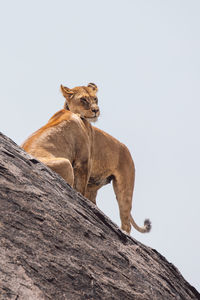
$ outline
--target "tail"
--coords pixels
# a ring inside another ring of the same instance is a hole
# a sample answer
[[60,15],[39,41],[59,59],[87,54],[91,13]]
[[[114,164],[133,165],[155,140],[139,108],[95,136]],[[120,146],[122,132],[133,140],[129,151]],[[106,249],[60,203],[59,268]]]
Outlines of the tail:
[[134,228],[138,231],[142,233],[146,233],[150,231],[151,229],[151,223],[149,219],[145,219],[144,223],[144,227],[139,227],[135,222],[132,216],[130,214],[130,221]]

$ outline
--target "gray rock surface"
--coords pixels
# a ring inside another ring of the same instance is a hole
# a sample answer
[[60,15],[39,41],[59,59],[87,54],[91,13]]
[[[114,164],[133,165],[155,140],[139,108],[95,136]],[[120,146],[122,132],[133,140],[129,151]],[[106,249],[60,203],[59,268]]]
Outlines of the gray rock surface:
[[75,191],[59,176],[27,154],[12,141],[0,133],[0,299],[27,300],[45,299],[76,300],[120,299],[125,300],[144,299],[148,300],[153,299],[200,299],[200,294],[185,280],[177,269],[155,250],[144,245],[122,232],[119,228],[94,205]]

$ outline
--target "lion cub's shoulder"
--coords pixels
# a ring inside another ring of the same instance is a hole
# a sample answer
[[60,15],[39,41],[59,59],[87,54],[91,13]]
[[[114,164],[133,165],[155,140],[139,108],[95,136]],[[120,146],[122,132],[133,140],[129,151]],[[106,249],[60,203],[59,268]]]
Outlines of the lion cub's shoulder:
[[77,123],[81,123],[82,121],[80,117],[81,116],[70,111],[63,109],[54,114],[49,120],[47,124],[43,127],[43,130],[47,129],[51,127],[55,127],[64,121],[68,121]]
[[62,122],[66,120],[66,121],[70,120],[74,118],[74,114],[71,112],[64,109],[63,109],[59,111],[54,114],[49,120],[45,127],[50,127],[55,126]]
[[42,135],[43,137],[47,132],[49,133],[50,131],[50,135],[52,135],[56,134],[57,128],[61,126],[64,121],[66,121],[74,123],[80,123],[81,121],[80,117],[70,111],[68,111],[64,109],[62,109],[54,114],[45,125],[35,132],[22,144],[22,149],[23,147],[25,151],[28,151],[31,146],[36,142],[34,141],[38,141]]

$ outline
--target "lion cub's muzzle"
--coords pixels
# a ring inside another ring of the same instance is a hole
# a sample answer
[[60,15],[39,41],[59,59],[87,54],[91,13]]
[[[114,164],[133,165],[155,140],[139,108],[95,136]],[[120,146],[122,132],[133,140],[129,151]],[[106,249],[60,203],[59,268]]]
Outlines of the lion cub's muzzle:
[[86,119],[90,122],[95,122],[97,121],[100,114],[100,111],[98,106],[94,106],[96,107],[91,107],[90,112],[91,112],[90,115],[85,116]]
[[99,108],[93,108],[92,111],[94,113],[94,117],[98,117],[100,114]]
[[91,104],[90,110],[92,114],[90,117],[88,116],[90,119],[94,119],[93,118],[97,120],[98,116],[99,118],[100,112],[98,105],[93,104],[92,106]]

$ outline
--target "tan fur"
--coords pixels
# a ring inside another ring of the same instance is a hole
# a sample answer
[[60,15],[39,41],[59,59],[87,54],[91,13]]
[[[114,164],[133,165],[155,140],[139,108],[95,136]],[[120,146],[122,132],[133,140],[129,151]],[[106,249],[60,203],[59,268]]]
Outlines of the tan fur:
[[[135,167],[130,153],[126,146],[105,132],[93,126],[94,138],[94,142],[93,153],[91,161],[91,170],[86,192],[86,197],[96,204],[96,198],[98,190],[103,186],[111,182],[112,180],[115,194],[118,202],[121,221],[121,228],[130,234],[131,227],[131,223],[135,229],[142,233],[149,232],[151,228],[151,224],[149,220],[145,220],[144,227],[139,227],[135,222],[131,215],[132,199],[135,177]],[[75,113],[77,112],[76,105],[70,107],[69,99],[64,92],[63,94],[66,99],[64,106],[65,109],[69,109]]]
[[135,170],[134,163],[132,159],[131,155],[127,147],[111,136],[103,131],[93,126],[94,134],[94,150],[92,158],[92,164],[91,171],[86,193],[86,197],[95,203],[98,190],[103,186],[111,182],[112,181],[115,194],[118,202],[120,214],[121,222],[121,228],[126,232],[130,233],[131,227],[131,223],[135,229],[142,233],[150,231],[150,222],[147,220],[145,220],[144,227],[139,227],[135,222],[131,215],[132,201],[135,177]]
[[61,86],[61,90],[66,100],[64,107],[65,109],[58,112],[50,119],[48,123],[31,136],[22,146],[25,150],[40,160],[60,175],[72,186],[84,195],[94,203],[96,203],[96,197],[99,189],[112,181],[119,207],[121,222],[121,228],[130,234],[131,224],[140,232],[147,232],[151,229],[150,221],[145,220],[144,227],[139,227],[131,216],[132,198],[135,176],[135,167],[129,151],[127,147],[111,136],[103,131],[90,125],[89,121],[95,121],[99,115],[99,110],[96,96],[97,88],[95,84],[90,84],[86,87],[78,87],[71,89]]
[[70,89],[61,85],[61,91],[63,95],[67,100],[66,105],[65,103],[66,108],[70,110],[72,112],[77,114],[81,117],[87,119],[88,121],[95,122],[99,116],[100,114],[99,108],[98,105],[98,99],[96,95],[97,91],[98,91],[97,86],[93,83],[89,83],[87,87],[86,86],[76,87],[72,89]]
[[50,119],[48,123],[38,130],[23,143],[22,148],[45,164],[60,175],[72,186],[83,195],[85,195],[87,185],[90,174],[91,166],[91,159],[93,151],[93,129],[89,122],[85,119],[96,120],[99,115],[99,109],[97,103],[96,95],[97,89],[94,89],[93,85],[90,84],[86,87],[78,87],[71,90],[61,87],[63,93],[68,99],[70,109],[75,110],[78,116],[70,111],[64,109],[58,112]]

